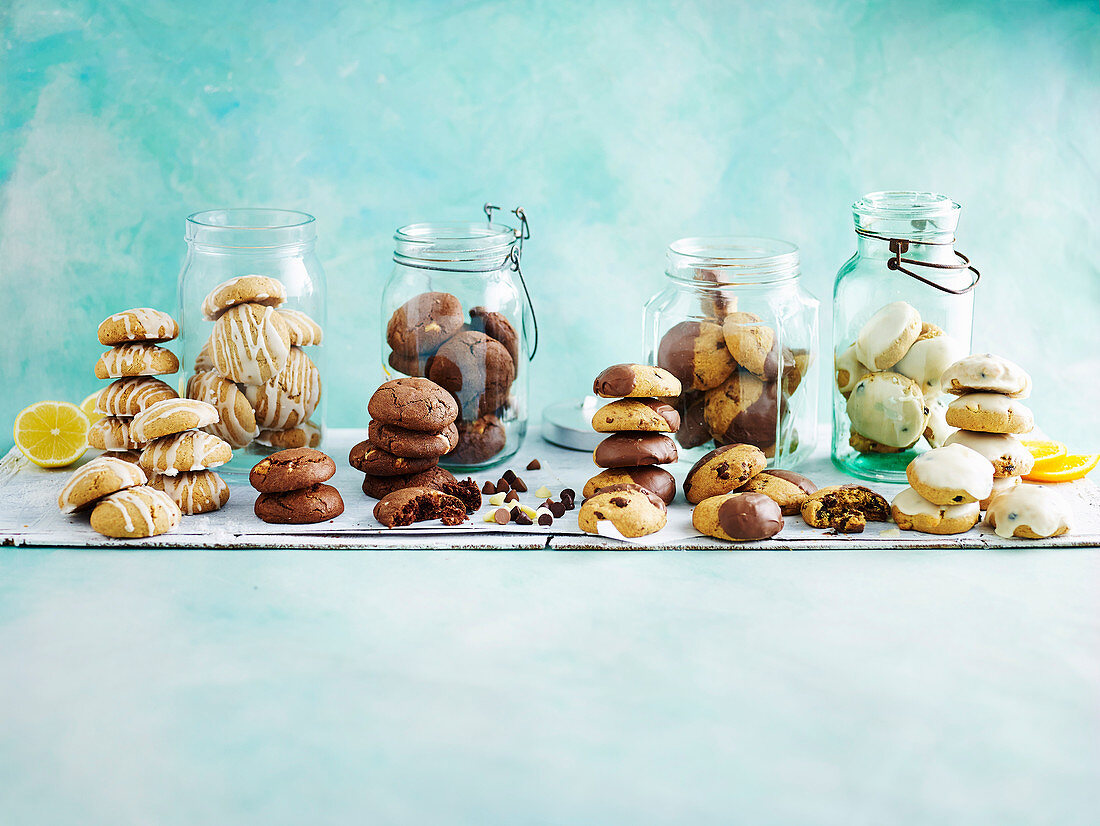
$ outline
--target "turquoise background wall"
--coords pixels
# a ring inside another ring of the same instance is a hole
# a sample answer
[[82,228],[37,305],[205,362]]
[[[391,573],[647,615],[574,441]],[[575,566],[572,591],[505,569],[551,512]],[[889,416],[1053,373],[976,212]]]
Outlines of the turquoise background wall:
[[1033,370],[1039,424],[1083,448],[1100,449],[1096,411],[1100,406],[1100,277],[1100,11],[1095,0],[1071,2],[696,2],[237,3],[171,0],[40,2],[18,0],[0,5],[0,251],[3,441],[17,409],[42,397],[80,399],[94,388],[95,325],[111,311],[138,303],[173,309],[187,213],[218,206],[263,205],[304,209],[317,215],[330,292],[329,423],[361,424],[364,395],[380,378],[376,293],[389,271],[392,229],[409,221],[476,217],[484,200],[527,208],[534,232],[524,260],[545,336],[532,376],[536,409],[563,393],[580,394],[603,364],[640,357],[640,308],[661,285],[665,244],[688,234],[752,233],[778,236],[800,244],[808,287],[827,300],[835,271],[854,248],[849,206],[861,193],[888,187],[943,191],[964,205],[958,243],[986,273],[978,298],[974,345],[1014,358]]

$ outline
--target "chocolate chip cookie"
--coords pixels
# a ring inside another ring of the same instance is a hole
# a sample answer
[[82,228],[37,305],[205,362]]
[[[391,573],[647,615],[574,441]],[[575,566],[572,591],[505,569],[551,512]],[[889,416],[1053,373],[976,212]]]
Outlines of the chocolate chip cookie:
[[730,444],[715,449],[699,459],[686,476],[683,483],[684,493],[689,503],[696,504],[707,498],[732,492],[740,488],[765,468],[767,460],[760,448],[747,444]]
[[661,530],[667,522],[667,511],[664,501],[654,493],[636,484],[620,484],[604,488],[583,502],[578,513],[579,528],[589,533],[598,533],[598,521],[609,521],[625,537],[634,538],[651,534]]
[[853,484],[823,487],[806,498],[801,507],[801,515],[808,525],[817,528],[831,528],[840,533],[859,533],[864,531],[867,521],[887,522],[890,517],[890,508],[885,498],[868,488]]
[[696,506],[692,514],[692,524],[697,530],[706,535],[730,541],[743,542],[767,539],[779,533],[784,524],[780,506],[768,496],[753,492],[735,492],[706,498]]
[[399,476],[379,476],[365,475],[362,487],[364,493],[370,498],[381,499],[394,491],[416,487],[436,489],[460,499],[465,505],[467,512],[474,512],[481,507],[482,496],[475,481],[469,478],[460,482],[446,469],[435,466],[419,473]]
[[720,385],[737,366],[733,356],[727,347],[722,326],[709,321],[684,321],[675,325],[664,334],[658,348],[658,365],[673,374],[685,389],[706,390]]
[[742,442],[761,446],[775,444],[780,410],[780,401],[777,397],[777,383],[763,381],[747,371],[737,370],[725,381],[717,387],[707,392],[704,416],[710,432],[715,439],[724,443]]
[[639,485],[659,496],[668,505],[674,501],[676,493],[676,481],[672,474],[660,467],[648,466],[606,469],[587,481],[582,491],[584,498],[591,497],[604,488],[614,485],[633,484]]
[[740,488],[741,492],[761,493],[776,502],[784,516],[799,514],[802,504],[808,496],[817,491],[817,486],[808,478],[792,471],[779,469],[769,469],[759,473]]
[[603,406],[592,416],[592,427],[596,432],[607,433],[626,431],[637,431],[674,433],[680,428],[680,415],[672,405],[657,399],[632,399],[628,398],[614,401]]
[[434,355],[428,368],[429,378],[451,393],[461,407],[463,418],[469,421],[494,412],[506,404],[510,387],[516,376],[515,364],[504,345],[484,333],[471,330],[456,334],[443,344]]

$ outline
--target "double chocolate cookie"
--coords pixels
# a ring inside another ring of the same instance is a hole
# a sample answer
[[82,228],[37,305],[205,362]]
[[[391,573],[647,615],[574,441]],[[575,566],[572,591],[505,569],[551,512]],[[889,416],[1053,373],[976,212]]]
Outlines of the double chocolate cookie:
[[294,448],[276,452],[263,459],[253,467],[249,477],[250,484],[261,493],[254,505],[255,515],[265,522],[283,524],[310,524],[333,519],[343,513],[344,505],[338,489],[324,483],[336,473],[335,462],[326,454],[310,448]]
[[440,347],[433,357],[428,368],[428,377],[451,393],[461,408],[463,420],[467,421],[492,413],[505,405],[511,385],[515,378],[515,363],[505,346],[485,333],[470,330],[456,334]]
[[379,387],[368,402],[368,411],[373,418],[383,423],[411,430],[426,432],[438,432],[454,422],[458,415],[458,407],[451,395],[436,383],[425,378],[409,377],[387,381]]
[[413,297],[394,312],[387,325],[387,342],[393,352],[402,356],[411,357],[426,353],[430,354],[462,327],[464,320],[461,304],[454,295],[443,292],[426,292]]
[[466,521],[467,513],[464,503],[456,497],[435,489],[419,487],[402,489],[387,495],[376,504],[373,513],[375,518],[383,525],[390,528],[407,526],[416,522],[432,520],[441,520],[445,525],[454,526]]

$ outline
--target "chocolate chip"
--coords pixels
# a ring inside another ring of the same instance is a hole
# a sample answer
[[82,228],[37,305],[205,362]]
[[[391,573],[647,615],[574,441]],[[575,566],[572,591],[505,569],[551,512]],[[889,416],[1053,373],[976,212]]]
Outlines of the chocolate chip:
[[521,477],[515,476],[512,481],[512,485],[513,489],[522,492],[528,492],[528,487],[524,480]]
[[563,517],[567,509],[563,503],[559,502],[552,502],[547,506],[555,518],[559,518]]
[[509,491],[505,497],[505,502],[515,501],[519,501],[519,496],[517,492],[513,490],[514,491]]
[[520,525],[532,525],[533,522],[529,516],[525,513],[521,511],[518,516],[515,517],[515,522]]
[[497,491],[494,485],[491,481],[486,481],[482,488],[482,493],[488,496],[493,494]]
[[516,476],[515,471],[508,469],[503,473],[502,478],[506,480],[511,484],[515,482]]
[[510,512],[504,508],[498,508],[494,514],[494,518],[495,522],[501,525],[507,524],[511,518]]
[[541,465],[538,459],[532,459],[528,464],[525,469],[529,471],[541,469]]
[[495,490],[496,493],[503,493],[509,491],[510,487],[507,481],[503,477],[496,483]]
[[553,521],[553,517],[549,514],[541,514],[538,519],[538,524],[541,526],[548,526],[552,525]]
[[548,498],[543,502],[543,506],[548,508],[549,509],[554,502],[552,499]]
[[565,488],[560,495],[560,500],[567,510],[572,510],[575,506],[575,500],[576,494],[573,489]]
[[517,520],[522,513],[518,506],[514,506],[510,509],[510,513],[512,520]]

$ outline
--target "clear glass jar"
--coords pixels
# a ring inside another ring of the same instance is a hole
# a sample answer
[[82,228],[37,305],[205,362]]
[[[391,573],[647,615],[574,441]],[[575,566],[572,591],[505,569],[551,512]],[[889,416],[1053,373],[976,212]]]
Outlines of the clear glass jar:
[[801,286],[798,247],[787,242],[763,237],[682,238],[667,249],[667,286],[646,304],[644,337],[648,362],[668,369],[680,378],[684,391],[679,401],[682,425],[677,435],[681,461],[693,461],[717,444],[736,442],[755,444],[765,452],[771,466],[791,468],[812,453],[816,442],[818,323],[819,302]]
[[852,205],[858,250],[840,269],[835,280],[833,307],[834,368],[832,385],[833,415],[832,455],[835,466],[859,478],[905,483],[905,469],[916,454],[942,442],[945,426],[939,380],[945,366],[970,353],[975,285],[980,275],[953,246],[961,207],[949,198],[934,193],[893,191],[870,193]]
[[521,223],[521,229],[494,222],[417,223],[400,228],[395,233],[394,267],[381,296],[382,362],[387,377],[420,376],[429,378],[452,393],[459,405],[459,444],[439,462],[443,466],[459,469],[483,468],[503,461],[515,454],[525,437],[528,418],[528,361],[535,355],[525,330],[535,320],[519,266],[523,239],[529,236],[523,210],[514,210]]
[[[325,273],[315,251],[316,223],[313,215],[288,209],[215,209],[189,215],[186,224],[187,255],[179,276],[179,320],[181,328],[181,369],[180,394],[212,401],[208,394],[220,392],[221,424],[210,429],[234,446],[234,460],[222,468],[230,473],[248,472],[258,456],[289,446],[317,446],[321,443],[325,418],[325,401],[320,378],[325,373],[323,332],[327,322]],[[217,323],[202,310],[204,301],[218,286],[248,274],[264,276],[279,281],[286,293],[285,301],[256,295],[257,300],[272,305],[281,322],[271,324],[280,337],[287,335],[285,363],[280,373],[265,381],[222,383],[209,346]],[[301,313],[309,317],[321,329],[304,328]],[[215,386],[199,384],[201,377],[212,378]],[[245,403],[252,409],[252,420],[239,405]]]

